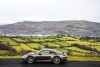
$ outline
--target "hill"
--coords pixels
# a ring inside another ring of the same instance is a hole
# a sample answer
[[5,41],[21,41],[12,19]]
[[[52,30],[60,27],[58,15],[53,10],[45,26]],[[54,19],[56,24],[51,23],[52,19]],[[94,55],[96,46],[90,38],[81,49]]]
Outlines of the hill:
[[26,34],[28,35],[39,34],[47,35],[47,34],[51,35],[52,33],[52,35],[56,34],[60,35],[65,34],[71,35],[82,36],[100,36],[99,33],[100,35],[100,23],[93,22],[89,21],[81,20],[75,20],[71,21],[43,21],[39,22],[29,21],[18,22],[13,24],[9,24],[0,26],[0,31],[2,34],[6,34],[13,35],[11,34],[15,35]]

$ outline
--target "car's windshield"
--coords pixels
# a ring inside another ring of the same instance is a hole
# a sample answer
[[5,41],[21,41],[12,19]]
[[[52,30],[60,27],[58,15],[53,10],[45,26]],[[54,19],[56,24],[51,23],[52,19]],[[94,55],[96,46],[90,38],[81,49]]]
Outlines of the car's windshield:
[[41,50],[35,53],[39,53],[43,50]]

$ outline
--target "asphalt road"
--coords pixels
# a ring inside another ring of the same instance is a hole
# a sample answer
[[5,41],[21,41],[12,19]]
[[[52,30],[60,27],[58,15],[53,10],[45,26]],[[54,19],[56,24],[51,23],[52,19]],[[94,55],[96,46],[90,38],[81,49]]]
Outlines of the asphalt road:
[[95,62],[89,61],[91,62],[87,61],[89,62],[85,61],[87,62],[79,61],[81,62],[77,61],[69,61],[66,63],[58,64],[58,65],[48,62],[43,62],[39,63],[41,62],[30,64],[23,63],[22,64],[21,59],[0,59],[0,67],[100,67],[100,62]]

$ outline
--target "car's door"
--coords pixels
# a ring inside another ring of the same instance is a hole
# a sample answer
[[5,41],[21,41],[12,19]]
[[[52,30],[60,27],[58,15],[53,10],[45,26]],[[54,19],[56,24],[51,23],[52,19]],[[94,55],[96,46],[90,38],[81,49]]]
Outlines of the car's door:
[[51,60],[51,55],[49,50],[44,50],[40,52],[39,52],[37,56],[36,55],[36,60],[39,61],[47,61]]

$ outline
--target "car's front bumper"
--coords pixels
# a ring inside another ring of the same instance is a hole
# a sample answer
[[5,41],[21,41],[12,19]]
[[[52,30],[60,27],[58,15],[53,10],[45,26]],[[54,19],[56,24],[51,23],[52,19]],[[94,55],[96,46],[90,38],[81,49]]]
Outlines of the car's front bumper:
[[24,58],[21,59],[22,62],[26,62],[26,59]]
[[66,61],[67,59],[67,57],[63,57],[62,56],[61,61]]
[[20,60],[24,61],[27,60],[23,58]]

